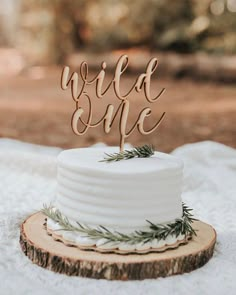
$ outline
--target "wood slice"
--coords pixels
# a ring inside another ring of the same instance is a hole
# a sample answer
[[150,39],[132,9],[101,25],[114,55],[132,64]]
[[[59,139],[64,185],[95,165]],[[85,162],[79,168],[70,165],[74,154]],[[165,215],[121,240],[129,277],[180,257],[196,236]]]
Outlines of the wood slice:
[[23,251],[35,264],[53,271],[71,276],[79,276],[99,279],[118,280],[138,280],[162,277],[189,272],[203,266],[212,257],[216,240],[216,231],[209,225],[200,221],[194,222],[193,226],[197,231],[197,236],[190,240],[188,244],[183,245],[176,249],[168,250],[162,253],[136,254],[123,255],[115,254],[100,253],[93,251],[86,251],[73,247],[67,246],[61,242],[55,241],[47,233],[43,226],[46,215],[39,212],[30,216],[22,223],[20,233],[20,244]]

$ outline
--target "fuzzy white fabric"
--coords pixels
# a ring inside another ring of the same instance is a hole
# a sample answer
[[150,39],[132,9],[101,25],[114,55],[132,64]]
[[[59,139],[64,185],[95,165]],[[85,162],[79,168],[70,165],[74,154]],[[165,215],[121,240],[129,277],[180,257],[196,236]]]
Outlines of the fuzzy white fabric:
[[0,295],[19,294],[31,294],[38,295],[57,294],[137,294],[195,294],[236,294],[236,156],[236,150],[214,142],[203,142],[185,145],[175,150],[173,154],[183,159],[185,164],[184,177],[184,189],[182,198],[190,207],[194,208],[195,216],[200,219],[213,225],[218,233],[218,240],[213,258],[204,267],[187,274],[153,280],[135,281],[124,282],[88,279],[57,274],[34,265],[22,252],[19,246],[19,225],[29,214],[42,208],[43,203],[47,203],[54,199],[54,193],[56,182],[56,157],[60,149],[33,145],[7,139],[0,139]]

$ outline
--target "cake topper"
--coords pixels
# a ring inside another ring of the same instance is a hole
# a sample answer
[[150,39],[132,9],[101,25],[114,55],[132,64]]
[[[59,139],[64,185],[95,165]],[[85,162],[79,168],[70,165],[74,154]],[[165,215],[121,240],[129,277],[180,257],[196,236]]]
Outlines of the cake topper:
[[[107,66],[104,60],[101,64],[101,69],[95,77],[91,79],[88,78],[88,65],[86,62],[82,62],[80,66],[80,73],[74,72],[70,75],[70,69],[67,65],[63,69],[61,77],[61,89],[66,90],[70,85],[72,98],[75,101],[76,107],[71,119],[71,124],[73,132],[78,135],[82,135],[86,133],[89,128],[96,127],[103,123],[104,132],[109,133],[117,116],[120,112],[119,122],[120,144],[120,152],[124,152],[124,143],[126,138],[134,131],[136,127],[139,132],[144,135],[149,134],[158,128],[165,115],[165,111],[150,129],[146,130],[144,128],[144,120],[151,115],[152,111],[150,107],[146,107],[141,110],[135,122],[131,128],[127,131],[127,124],[130,108],[130,103],[128,98],[133,91],[140,93],[143,89],[146,100],[149,104],[153,104],[158,100],[165,90],[164,87],[160,92],[153,96],[151,94],[151,78],[157,68],[158,64],[157,58],[152,58],[147,64],[145,73],[140,74],[136,79],[134,83],[128,92],[124,94],[121,92],[120,85],[121,77],[128,67],[129,59],[127,55],[122,55],[118,60],[115,69],[114,75],[108,86],[104,87],[105,71]],[[113,104],[108,104],[105,112],[101,119],[96,122],[93,121],[93,106],[92,99],[85,88],[90,85],[95,85],[96,94],[97,98],[102,99],[109,89],[113,87],[116,98],[121,102],[116,110]],[[80,104],[80,100],[82,97],[86,98],[88,102],[88,114],[86,119],[82,119],[82,115],[84,111]],[[82,129],[79,129],[79,125],[82,125]]]

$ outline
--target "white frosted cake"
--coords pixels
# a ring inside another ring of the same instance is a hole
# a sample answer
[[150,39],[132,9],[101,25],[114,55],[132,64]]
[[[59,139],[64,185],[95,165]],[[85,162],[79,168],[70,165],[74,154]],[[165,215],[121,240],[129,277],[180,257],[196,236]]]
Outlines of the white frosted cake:
[[[105,153],[111,154],[119,151],[118,148],[110,147],[102,148],[85,148],[66,150],[60,153],[58,157],[57,195],[54,210],[58,211],[68,221],[71,226],[93,229],[128,236],[138,231],[146,232],[150,231],[150,224],[167,225],[181,219],[183,212],[181,197],[183,162],[170,155],[156,151],[153,156],[148,158],[136,158],[108,163],[102,161]],[[177,236],[172,234],[160,239],[155,238],[135,243],[131,243],[126,239],[119,241],[94,236],[75,230],[64,230],[62,225],[48,217],[47,224],[48,232],[60,237],[64,242],[81,247],[95,247],[102,250],[137,251],[162,248],[169,245],[175,245],[181,241],[186,240],[186,236],[180,232]]]

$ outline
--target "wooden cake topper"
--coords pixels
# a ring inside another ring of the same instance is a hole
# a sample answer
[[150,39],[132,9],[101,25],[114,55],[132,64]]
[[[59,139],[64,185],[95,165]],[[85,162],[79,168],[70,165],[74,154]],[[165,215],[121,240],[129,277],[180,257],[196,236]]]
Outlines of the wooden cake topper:
[[[77,135],[82,135],[86,133],[89,128],[96,127],[103,123],[104,132],[109,133],[112,127],[114,121],[120,112],[119,124],[120,142],[120,151],[124,151],[124,143],[126,138],[137,128],[140,133],[144,135],[149,134],[155,130],[159,126],[165,115],[165,111],[151,129],[144,130],[144,124],[145,118],[149,117],[152,111],[150,107],[146,107],[141,110],[137,119],[131,128],[127,132],[127,122],[129,113],[130,105],[128,98],[133,91],[140,93],[143,89],[146,100],[150,104],[155,103],[163,93],[165,89],[164,88],[152,98],[150,89],[151,85],[151,78],[157,68],[158,64],[157,58],[152,58],[147,64],[145,73],[139,75],[129,91],[125,94],[121,94],[120,83],[121,77],[128,67],[129,60],[127,55],[122,55],[117,62],[113,78],[105,89],[103,89],[103,85],[105,77],[106,62],[102,62],[100,71],[93,79],[89,80],[88,75],[88,65],[86,62],[82,62],[80,66],[80,76],[77,72],[73,72],[70,76],[70,69],[67,65],[63,69],[61,77],[61,89],[66,90],[70,85],[72,97],[76,104],[76,108],[72,116],[71,124],[73,132]],[[116,111],[113,104],[108,104],[105,113],[99,121],[93,123],[93,105],[92,100],[87,91],[86,86],[95,84],[96,95],[98,99],[102,99],[109,89],[113,86],[115,97],[121,101]],[[88,102],[88,115],[86,121],[81,117],[84,111],[80,104],[80,100],[84,96]],[[79,129],[79,124],[82,124],[82,129]],[[81,86],[78,85],[80,81]]]

